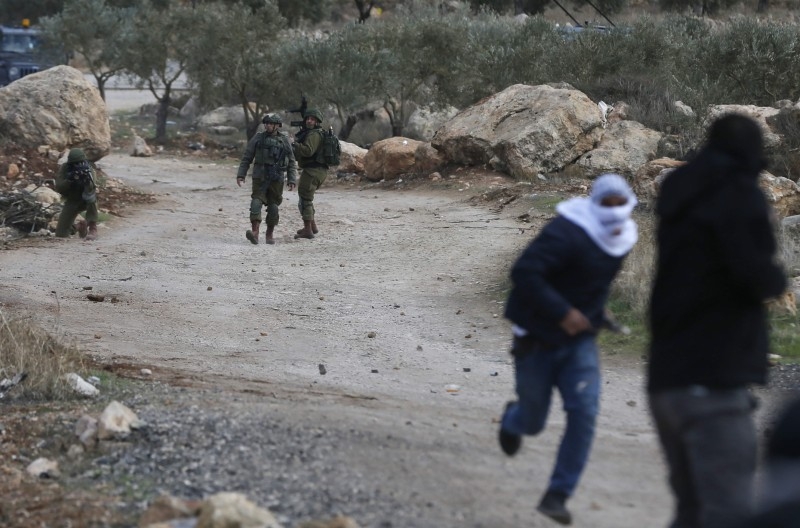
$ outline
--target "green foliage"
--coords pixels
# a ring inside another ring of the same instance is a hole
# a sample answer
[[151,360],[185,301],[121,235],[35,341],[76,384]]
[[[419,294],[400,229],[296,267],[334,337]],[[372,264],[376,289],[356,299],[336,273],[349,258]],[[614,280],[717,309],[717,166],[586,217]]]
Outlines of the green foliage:
[[162,142],[167,140],[166,121],[174,85],[183,76],[194,49],[198,47],[197,41],[204,37],[195,31],[195,27],[199,22],[201,12],[188,6],[177,6],[163,9],[149,1],[137,8],[132,30],[125,40],[121,60],[125,71],[132,75],[138,86],[149,89],[160,105],[157,111],[155,141]]
[[105,99],[104,87],[107,80],[121,71],[124,66],[122,59],[126,40],[131,37],[133,9],[111,7],[103,0],[68,0],[61,13],[40,20],[40,27],[42,34],[43,47],[51,53],[81,54],[85,59],[89,70],[95,78],[101,95]]
[[278,36],[285,25],[274,0],[261,0],[259,9],[253,10],[252,2],[237,2],[227,6],[217,3],[203,5],[194,10],[192,38],[183,46],[189,50],[185,55],[186,73],[192,80],[203,106],[235,101],[242,105],[248,122],[253,130],[268,107],[267,102],[277,103],[285,92],[281,87],[282,70],[289,61],[281,55]]

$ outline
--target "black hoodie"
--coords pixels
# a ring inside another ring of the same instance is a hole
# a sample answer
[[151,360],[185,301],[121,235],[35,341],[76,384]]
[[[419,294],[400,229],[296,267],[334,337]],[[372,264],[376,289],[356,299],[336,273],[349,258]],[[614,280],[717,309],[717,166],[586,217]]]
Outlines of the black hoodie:
[[658,257],[650,310],[651,338],[648,390],[653,391],[696,385],[718,388],[731,388],[766,381],[768,341],[764,301],[781,293],[786,288],[786,277],[774,259],[776,245],[770,222],[770,209],[758,185],[758,176],[764,166],[761,134],[757,124],[750,119],[739,115],[727,115],[713,124],[707,144],[697,157],[668,176],[662,185],[656,209],[659,220],[657,235]]

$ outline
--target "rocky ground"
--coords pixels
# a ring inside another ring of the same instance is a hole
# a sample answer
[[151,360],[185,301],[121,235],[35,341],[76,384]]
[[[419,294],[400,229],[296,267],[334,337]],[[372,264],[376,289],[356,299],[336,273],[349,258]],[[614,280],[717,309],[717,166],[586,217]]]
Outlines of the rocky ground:
[[[148,159],[133,159],[118,151],[98,164],[109,178],[125,184],[100,195],[101,207],[110,212],[96,243],[30,237],[5,244],[1,261],[0,306],[4,313],[33,312],[42,324],[87,351],[101,380],[99,398],[59,403],[37,403],[7,399],[0,402],[0,524],[4,526],[134,526],[151,501],[162,493],[196,499],[221,491],[238,491],[272,512],[286,528],[344,513],[363,527],[485,527],[552,526],[533,510],[546,481],[564,417],[555,404],[546,433],[527,441],[518,458],[501,456],[495,440],[498,415],[513,389],[513,373],[507,353],[508,326],[501,316],[508,264],[551,212],[557,198],[585,191],[585,182],[556,182],[533,189],[484,170],[452,171],[437,183],[423,179],[371,185],[354,178],[331,179],[318,197],[322,234],[314,241],[293,241],[297,225],[296,194],[286,193],[276,246],[252,246],[243,237],[249,192],[233,183],[234,162],[179,146]],[[644,397],[641,356],[604,350],[604,397],[594,455],[573,505],[577,526],[619,528],[666,525],[671,503]],[[81,454],[75,448],[74,424],[83,413],[96,415],[112,399],[125,403],[147,424],[124,440],[103,442]],[[757,419],[764,435],[782,402],[800,388],[800,367],[784,365],[773,368],[770,386],[759,391],[763,404]],[[36,480],[23,472],[29,462],[43,456],[59,461],[60,477]],[[52,162],[36,165],[34,153],[11,152],[6,156],[29,158],[30,174],[47,175]],[[88,287],[119,302],[88,302]]]

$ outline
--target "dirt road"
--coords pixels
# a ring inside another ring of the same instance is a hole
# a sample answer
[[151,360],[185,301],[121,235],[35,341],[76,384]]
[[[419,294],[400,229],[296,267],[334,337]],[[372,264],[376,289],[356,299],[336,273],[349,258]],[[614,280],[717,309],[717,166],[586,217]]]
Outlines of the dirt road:
[[[250,390],[269,395],[275,409],[301,422],[312,420],[319,428],[347,428],[404,440],[401,447],[366,446],[340,461],[368,476],[363,481],[396,491],[410,505],[428,512],[415,526],[459,526],[508,527],[553,525],[535,512],[536,501],[544,490],[564,421],[560,407],[554,407],[546,433],[527,441],[516,459],[503,457],[496,443],[496,421],[505,402],[513,396],[513,373],[508,354],[509,324],[503,319],[504,283],[510,263],[532,235],[521,231],[516,216],[532,206],[526,199],[500,212],[467,203],[456,185],[452,190],[391,190],[334,184],[320,191],[317,202],[320,235],[314,240],[294,241],[291,235],[300,227],[296,193],[286,193],[275,246],[252,245],[246,241],[248,190],[235,186],[233,166],[203,160],[159,158],[143,159],[111,154],[99,164],[110,175],[159,196],[158,203],[105,223],[96,242],[51,240],[39,246],[2,253],[2,302],[26,307],[79,342],[83,348],[108,360],[114,358],[158,369],[175,369],[221,391]],[[592,460],[572,504],[577,526],[600,528],[665,526],[671,505],[656,440],[647,415],[639,359],[605,363],[602,410]],[[86,300],[87,288],[107,299],[100,304]]]

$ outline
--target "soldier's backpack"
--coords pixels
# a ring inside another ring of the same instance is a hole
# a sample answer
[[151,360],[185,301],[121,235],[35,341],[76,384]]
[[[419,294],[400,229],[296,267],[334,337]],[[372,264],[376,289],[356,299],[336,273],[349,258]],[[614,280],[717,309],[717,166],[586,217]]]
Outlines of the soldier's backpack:
[[339,165],[341,161],[341,145],[339,139],[334,133],[331,126],[327,131],[321,130],[322,142],[316,156],[316,161],[329,167],[334,167]]

